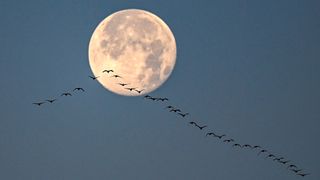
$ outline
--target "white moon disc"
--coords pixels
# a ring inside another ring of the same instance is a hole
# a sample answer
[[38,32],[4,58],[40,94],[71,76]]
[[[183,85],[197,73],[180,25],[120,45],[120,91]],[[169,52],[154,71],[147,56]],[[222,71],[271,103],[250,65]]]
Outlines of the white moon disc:
[[[157,16],[147,11],[135,9],[129,9],[116,12],[104,19],[96,28],[91,38],[89,45],[89,63],[94,75],[99,77],[97,79],[104,87],[113,92],[121,95],[134,96],[145,94],[150,92],[156,89],[165,82],[170,75],[175,65],[176,57],[176,43],[173,34],[167,25]],[[102,72],[105,70],[112,70],[115,72]],[[113,77],[118,74],[121,78]],[[120,85],[121,83],[129,85]],[[138,91],[143,90],[142,93]]]

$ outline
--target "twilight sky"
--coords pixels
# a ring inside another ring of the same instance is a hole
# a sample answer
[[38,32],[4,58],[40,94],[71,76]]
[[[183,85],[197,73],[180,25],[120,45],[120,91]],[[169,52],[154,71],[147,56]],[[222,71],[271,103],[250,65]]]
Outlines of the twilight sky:
[[[38,179],[55,180],[72,180],[103,179],[124,180],[128,179],[141,180],[164,180],[174,179],[195,180],[230,179],[249,180],[291,180],[300,178],[278,163],[268,160],[251,150],[236,149],[214,138],[205,138],[205,133],[211,131],[227,135],[242,143],[261,145],[275,154],[290,160],[311,175],[304,179],[320,179],[320,143],[318,139],[320,135],[320,20],[320,1],[278,0],[259,2],[254,0],[232,1],[151,0],[131,1],[92,0],[88,1],[62,0],[33,0],[27,1],[7,0],[0,3],[0,179],[17,180],[34,180]],[[168,81],[151,95],[169,97],[170,103],[145,101],[142,97],[124,97],[109,92],[98,83],[87,78],[92,74],[88,60],[88,43],[95,28],[102,19],[114,12],[130,8],[144,9],[157,15],[168,24],[175,36],[177,45],[177,60],[175,69]],[[67,98],[60,98],[55,104],[36,107],[31,103],[48,98],[57,97],[63,92],[81,86],[87,91]],[[169,104],[175,105],[190,113],[190,117],[184,119],[166,111],[164,107]],[[187,123],[192,120],[208,125],[202,132]]]

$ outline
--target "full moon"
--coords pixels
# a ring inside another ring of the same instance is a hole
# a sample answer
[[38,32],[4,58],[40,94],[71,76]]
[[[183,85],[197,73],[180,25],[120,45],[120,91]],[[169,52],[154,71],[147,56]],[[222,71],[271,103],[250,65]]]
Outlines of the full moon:
[[129,96],[137,96],[152,92],[163,84],[169,77],[175,65],[176,59],[176,43],[173,34],[165,22],[155,15],[147,11],[135,9],[128,9],[116,12],[110,15],[99,24],[92,35],[89,45],[89,63],[94,76],[98,77],[97,79],[104,87],[112,92],[122,95]]

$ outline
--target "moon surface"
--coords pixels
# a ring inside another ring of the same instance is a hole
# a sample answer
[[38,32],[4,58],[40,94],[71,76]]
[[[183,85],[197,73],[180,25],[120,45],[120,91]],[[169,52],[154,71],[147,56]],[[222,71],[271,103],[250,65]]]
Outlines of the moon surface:
[[[176,58],[176,43],[173,34],[165,22],[155,15],[147,11],[135,9],[129,9],[116,12],[104,19],[96,28],[91,38],[89,45],[89,63],[94,75],[99,77],[96,79],[107,89],[118,94],[128,96],[137,96],[152,92],[160,86],[167,80],[175,66]],[[115,72],[102,72],[111,69]],[[129,84],[122,87],[119,83]],[[114,75],[118,75],[122,78],[115,78]],[[135,90],[144,90],[140,93]],[[136,88],[131,90],[125,88]]]

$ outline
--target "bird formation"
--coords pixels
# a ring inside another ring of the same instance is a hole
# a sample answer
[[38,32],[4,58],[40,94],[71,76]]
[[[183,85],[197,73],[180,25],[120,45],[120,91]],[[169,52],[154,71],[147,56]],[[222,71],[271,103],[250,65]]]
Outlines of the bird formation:
[[[230,146],[236,149],[246,149],[251,150],[256,153],[257,153],[258,156],[264,156],[266,160],[267,159],[273,160],[273,161],[283,165],[287,167],[286,168],[294,173],[299,176],[304,177],[310,174],[308,173],[304,173],[302,169],[299,169],[297,165],[293,163],[292,164],[290,160],[287,160],[283,157],[279,157],[272,153],[271,152],[271,151],[266,149],[259,145],[255,145],[247,144],[236,142],[236,140],[230,137],[229,137],[225,134],[219,134],[215,132],[211,131],[210,131],[205,134],[205,136],[209,138],[210,137],[215,138],[221,141],[222,143],[232,145]],[[183,113],[182,110],[172,105],[168,105],[164,107],[170,112],[175,113],[183,118],[190,115],[188,112]],[[200,124],[198,122],[192,121],[187,121],[188,123],[189,124],[196,128],[200,130],[203,130],[209,126]],[[159,99],[164,99],[168,100],[168,98],[165,98],[153,97],[149,95],[145,95],[144,98],[149,100],[156,101]]]
[[[294,172],[298,176],[304,177],[311,174],[309,173],[305,173],[303,169],[300,168],[295,164],[283,157],[274,154],[269,150],[266,149],[259,145],[246,144],[238,142],[234,139],[225,134],[221,134],[211,131],[207,131],[204,136],[208,138],[211,137],[220,141],[225,144],[229,144],[232,148],[239,149],[246,149],[250,150],[254,152],[259,156],[265,157],[265,159],[269,159],[286,167],[290,171]],[[182,118],[187,119],[187,117],[191,115],[187,112],[185,112],[178,108],[172,105],[167,105],[163,108],[172,113],[173,113]],[[140,94],[146,89],[139,89],[136,87],[127,87],[131,84],[122,82],[118,82],[117,84],[127,90],[131,92],[135,92]],[[198,129],[201,131],[208,128],[208,126],[195,121],[187,121],[189,125]],[[164,102],[170,100],[166,97],[153,97],[150,95],[145,95],[143,98],[147,100]],[[53,103],[58,100],[57,99],[47,99],[43,101],[32,103],[37,106],[40,106],[46,103]],[[109,77],[117,79],[123,79],[123,77],[117,74],[114,74]],[[102,70],[102,73],[108,73],[106,74],[114,73],[114,70],[110,69]],[[76,91],[80,91],[85,92],[84,88],[78,87],[74,88],[72,92]],[[60,95],[62,96],[72,96],[71,92],[65,92]],[[101,76],[87,76],[93,80],[97,80]]]
[[[123,87],[127,90],[132,92],[136,92],[136,93],[140,94],[146,89],[139,89],[136,87],[126,87],[130,84],[126,83],[120,82],[117,84]],[[49,103],[51,104],[58,100],[58,98],[53,98],[55,99],[47,99],[42,101],[31,103],[37,106],[41,106],[44,104]],[[72,96],[72,94],[73,92],[78,91],[85,92],[84,88],[78,87],[77,87],[72,90],[72,93],[70,92],[65,92],[61,93],[60,97],[65,97]],[[109,74],[114,73],[114,70],[110,69],[106,69],[102,71],[102,75],[100,76],[95,76],[89,75],[88,77],[93,80],[97,80],[98,78],[102,77],[103,74]],[[117,74],[112,74],[114,75],[110,76],[112,78],[119,79],[123,79],[123,77]],[[161,99],[159,100],[163,101],[165,100]]]
[[[46,99],[42,101],[38,102],[31,103],[37,106],[40,106],[47,103],[52,104],[58,100],[58,98],[55,98],[51,99]],[[60,97],[63,97],[72,96],[72,93],[70,92],[64,92],[62,93],[61,93]],[[73,89],[72,92],[79,91],[85,92],[85,90],[84,89],[80,87],[77,87]]]

